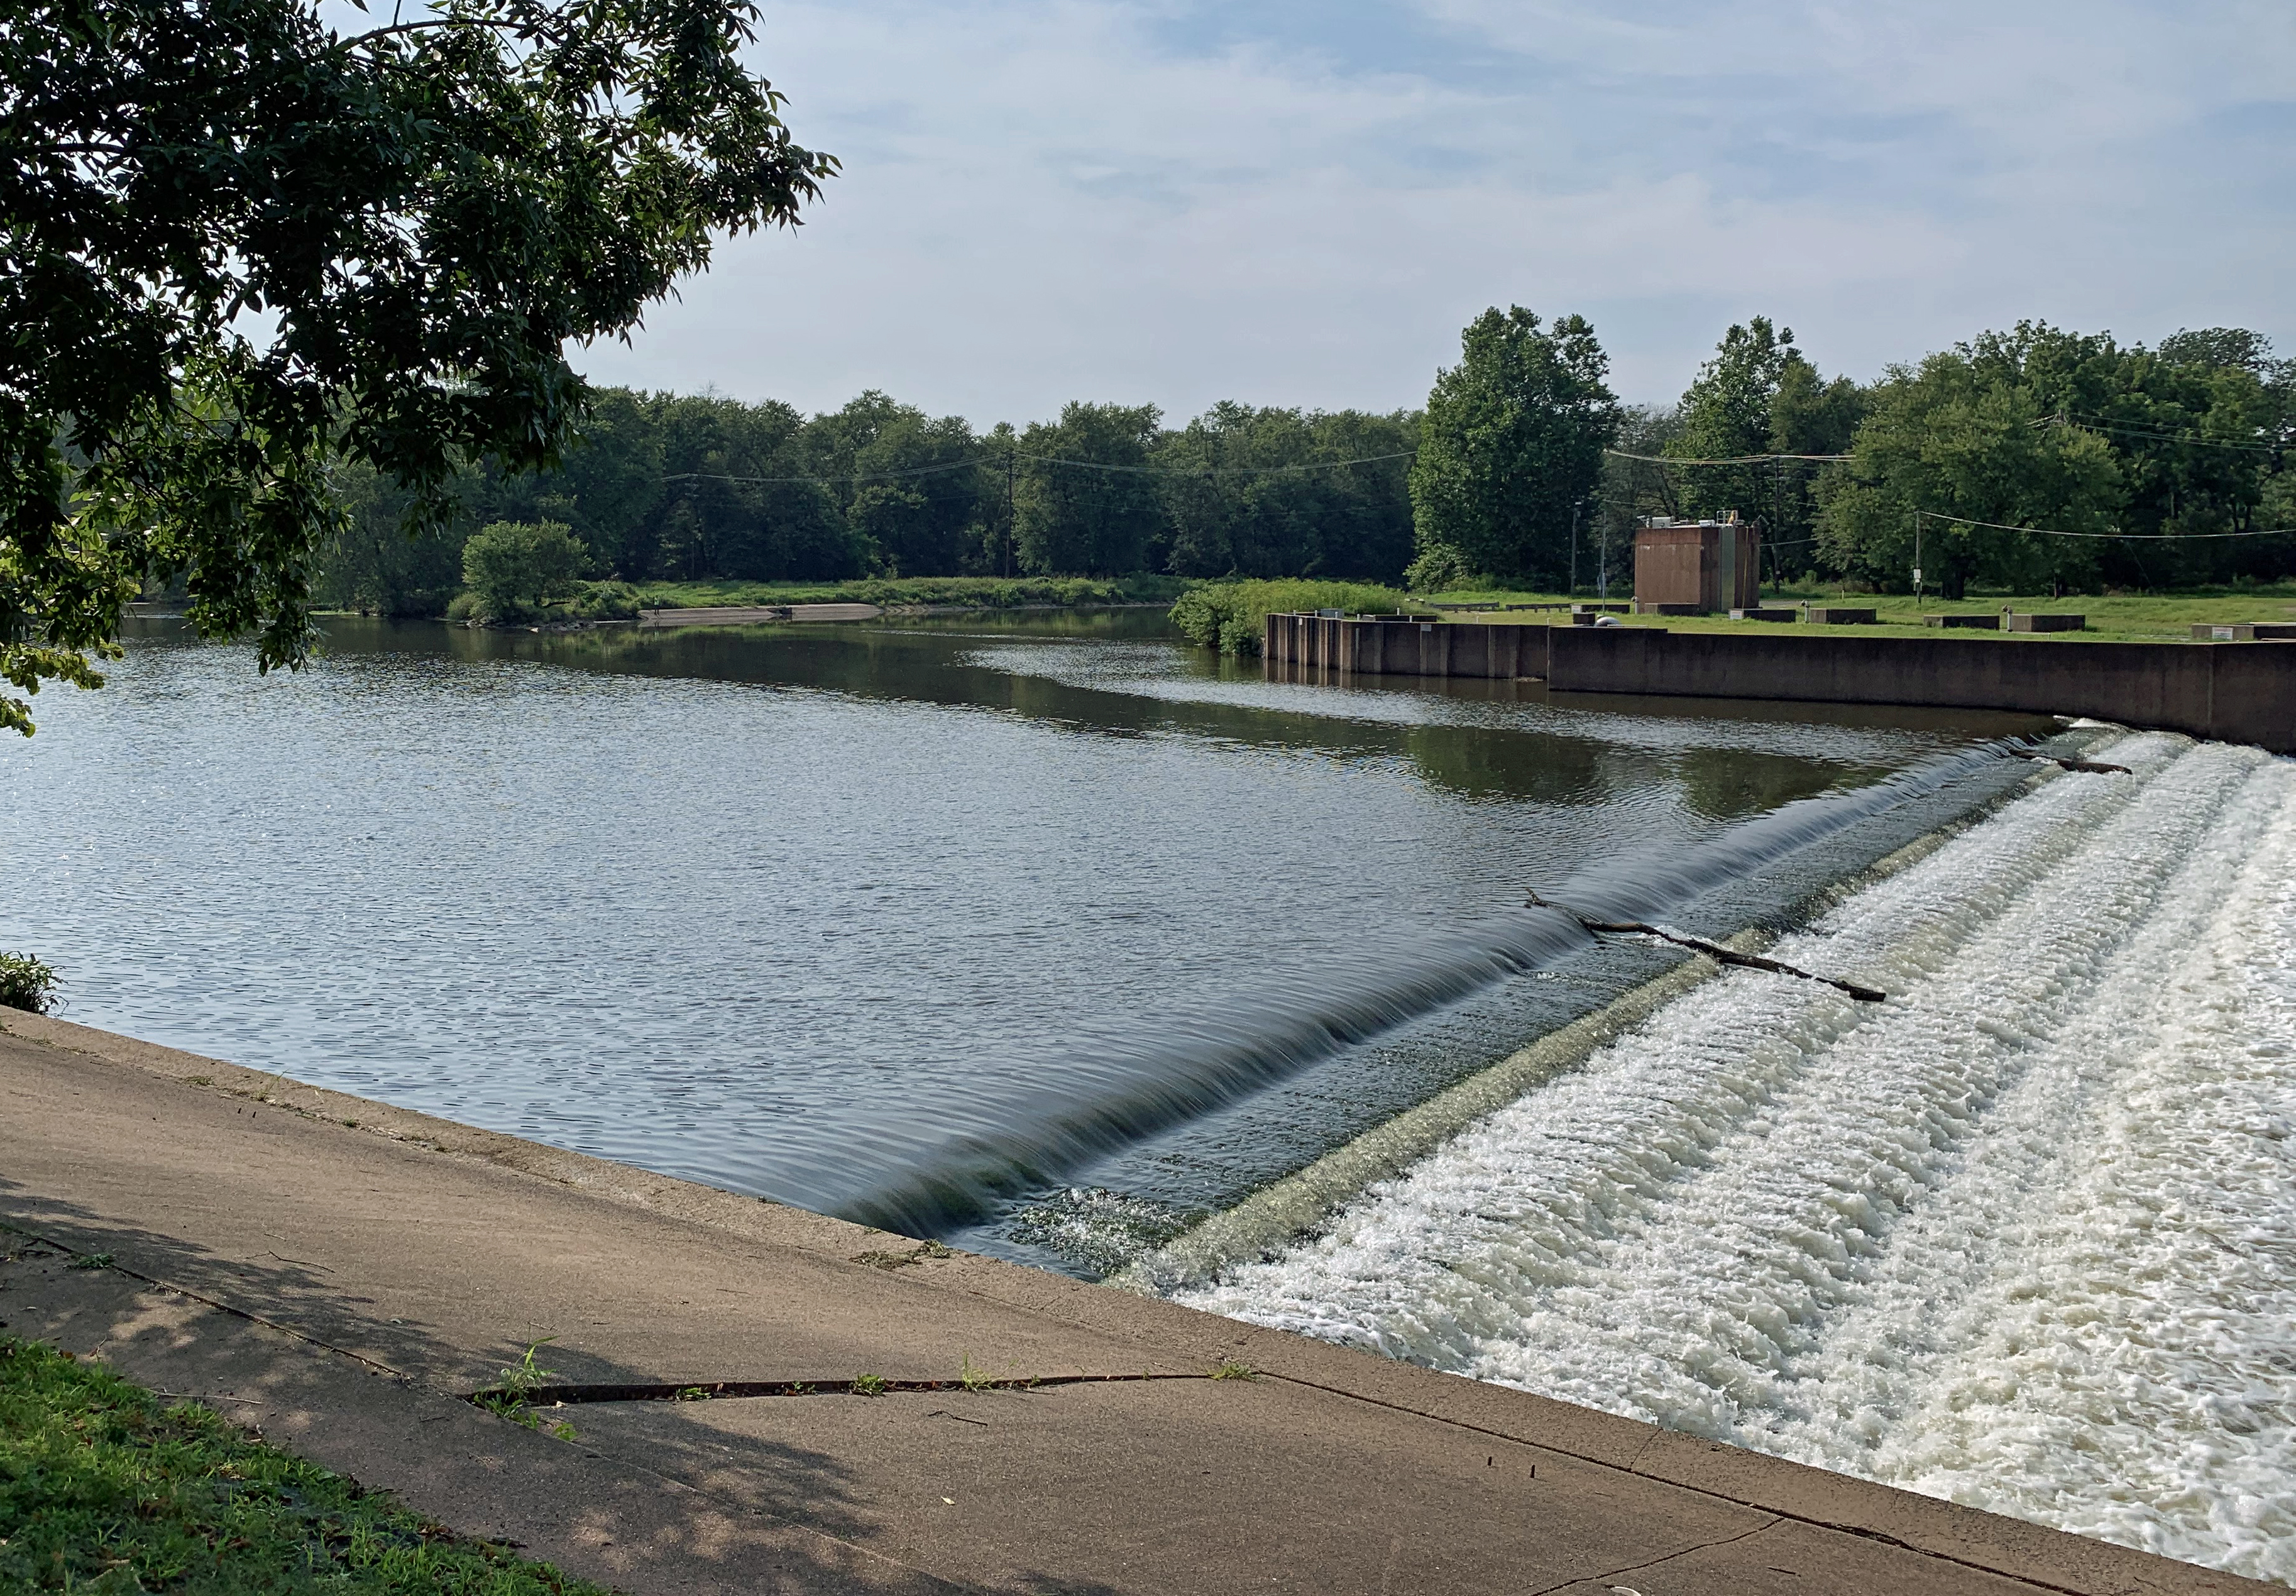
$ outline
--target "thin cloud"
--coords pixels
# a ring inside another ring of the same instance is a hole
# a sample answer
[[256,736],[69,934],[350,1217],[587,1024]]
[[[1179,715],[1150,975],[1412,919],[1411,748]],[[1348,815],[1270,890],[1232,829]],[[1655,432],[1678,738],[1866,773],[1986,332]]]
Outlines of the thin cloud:
[[1384,409],[1419,403],[1465,320],[1491,302],[1589,314],[1613,353],[1621,391],[1649,399],[1677,392],[1726,322],[1762,311],[1792,325],[1823,366],[1858,374],[2028,316],[2150,340],[2182,325],[2241,322],[2295,342],[2277,285],[2295,238],[2279,153],[2296,101],[2296,29],[2284,7],[1935,4],[1538,5],[1473,0],[1326,7],[983,0],[975,4],[775,5],[756,62],[787,92],[799,136],[844,156],[848,170],[797,234],[733,241],[629,348],[586,350],[578,359],[598,380],[777,398],[826,409],[868,386],[979,422],[1047,416],[1069,398],[1152,401],[1186,415],[1218,399]]

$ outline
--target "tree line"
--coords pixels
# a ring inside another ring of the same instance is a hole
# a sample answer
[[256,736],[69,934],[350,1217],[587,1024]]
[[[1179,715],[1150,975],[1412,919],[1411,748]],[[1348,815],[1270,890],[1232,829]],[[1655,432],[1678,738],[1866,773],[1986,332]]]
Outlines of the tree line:
[[1179,428],[1166,428],[1156,407],[1071,402],[1056,421],[977,431],[962,416],[935,417],[875,391],[811,418],[783,403],[608,390],[597,391],[581,434],[554,469],[524,474],[483,466],[463,472],[462,530],[411,540],[401,531],[406,498],[385,476],[350,465],[337,477],[344,516],[323,553],[318,588],[323,604],[401,614],[440,613],[461,585],[469,529],[496,523],[564,524],[586,549],[590,576],[630,581],[709,580],[821,581],[861,577],[1123,575],[1152,571],[1189,577],[1309,575],[1392,583],[1414,557],[1413,516],[1407,480],[1418,416],[1218,405]]
[[1175,428],[1153,407],[1072,402],[1055,421],[981,430],[873,392],[809,418],[786,404],[602,389],[558,465],[535,473],[485,465],[462,473],[463,530],[412,540],[402,534],[408,497],[372,468],[343,467],[336,486],[346,514],[322,555],[321,602],[401,614],[439,613],[461,586],[470,526],[563,523],[586,548],[590,575],[627,581],[1159,573],[1201,578],[1319,578],[1435,588],[1491,583],[1554,591],[1630,583],[1633,531],[1646,515],[1739,516],[1761,522],[1771,579],[1850,578],[1881,590],[1906,590],[1918,565],[1929,590],[2167,588],[2296,574],[2296,539],[2223,535],[2296,525],[2296,479],[2284,469],[2296,420],[2296,369],[2259,334],[2233,328],[2180,333],[2151,348],[2030,323],[1977,338],[1865,383],[1821,374],[1786,330],[1759,316],[1728,329],[1677,403],[1627,407],[1609,388],[1607,357],[1589,323],[1489,309],[1464,330],[1458,363],[1439,372],[1424,410],[1377,415],[1221,404]]
[[1461,362],[1438,376],[1412,481],[1422,584],[1447,585],[1484,575],[1545,589],[1630,580],[1633,531],[1645,515],[1739,516],[1762,523],[1768,573],[1775,579],[1849,578],[1882,591],[1907,591],[1919,567],[1925,589],[1957,598],[1972,584],[2009,591],[2172,588],[2296,576],[2296,537],[2260,535],[2296,526],[2296,475],[2286,469],[2296,434],[2296,361],[2276,358],[2266,337],[2242,328],[2178,332],[2152,348],[2027,322],[1888,370],[1871,384],[1824,375],[1795,345],[1793,333],[1759,317],[1729,328],[1677,404],[1626,407],[1614,399],[1594,330],[1578,317],[1546,324],[1521,309],[1488,312],[1466,330]]

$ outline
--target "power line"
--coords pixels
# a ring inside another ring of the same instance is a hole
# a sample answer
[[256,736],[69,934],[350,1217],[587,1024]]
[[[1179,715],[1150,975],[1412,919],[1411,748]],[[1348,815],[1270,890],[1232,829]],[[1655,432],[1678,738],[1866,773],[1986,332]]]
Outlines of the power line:
[[2112,421],[2079,413],[2065,412],[2046,420],[2087,430],[2120,433],[2144,439],[2269,454],[2278,452],[2273,444],[2205,438],[2194,434],[2192,431],[2176,432]]
[[915,478],[973,468],[986,463],[981,459],[968,459],[894,471],[841,476],[791,476],[772,477],[695,473],[671,473],[658,480],[666,482],[686,481],[711,481],[760,485],[832,485]]
[[1703,466],[1751,465],[1792,461],[1826,462],[1849,461],[1857,457],[1849,454],[1768,454],[1734,457],[1700,458],[1648,456],[1606,448],[1603,452],[1611,457],[1669,465],[1700,465]]
[[890,472],[837,476],[790,476],[770,477],[697,473],[672,473],[659,480],[663,481],[709,481],[756,485],[838,485],[919,477],[974,468],[989,468],[1018,463],[1126,473],[1191,477],[1253,475],[1340,469],[1414,457],[1415,449],[1336,461],[1316,461],[1267,466],[1164,466],[1131,465],[1005,453]]
[[2296,535],[2296,528],[2217,532],[2156,533],[2152,534],[2069,531],[1996,523],[1931,511],[1916,510],[1916,519],[1937,519],[1956,524],[2059,537],[2113,540],[2155,540],[2169,541],[2245,538],[2267,536]]

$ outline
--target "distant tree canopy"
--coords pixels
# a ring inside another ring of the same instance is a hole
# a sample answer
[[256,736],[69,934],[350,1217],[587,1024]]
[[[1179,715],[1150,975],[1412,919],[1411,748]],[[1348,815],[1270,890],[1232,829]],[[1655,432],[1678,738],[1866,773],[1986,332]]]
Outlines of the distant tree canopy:
[[[1893,590],[1907,587],[1915,563],[1917,517],[1924,583],[1954,596],[1972,582],[2002,588],[2126,586],[2156,588],[2289,573],[2296,538],[2173,539],[2173,535],[2258,531],[2296,522],[2258,520],[2259,509],[2284,503],[2290,372],[2256,335],[2227,329],[2177,335],[2154,351],[2028,322],[1890,371],[1872,389],[1850,447],[1855,458],[1817,479],[1819,557],[1826,567]],[[2149,535],[2171,540],[2054,536],[2051,532]]]
[[[466,522],[565,522],[587,547],[594,574],[632,581],[678,580],[826,580],[864,575],[1112,575],[1152,571],[1202,577],[1314,575],[1394,582],[1411,557],[1412,510],[1406,481],[1417,415],[1308,412],[1222,403],[1179,430],[1162,428],[1154,407],[1071,403],[1056,422],[976,432],[962,416],[933,417],[873,390],[837,411],[805,417],[785,404],[604,390],[595,392],[581,432],[556,465],[528,473],[472,468],[458,484]],[[404,493],[374,471],[343,468],[335,481],[347,513],[322,555],[318,599],[326,605],[397,614],[438,614],[455,595],[461,531],[411,541],[398,532]]]
[[[1464,331],[1460,364],[1439,374],[1427,411],[1375,415],[1219,404],[1174,427],[1152,407],[1072,402],[1054,421],[977,431],[962,416],[933,416],[876,390],[810,418],[779,402],[599,390],[558,463],[536,471],[467,467],[454,486],[470,524],[564,522],[589,550],[593,574],[625,580],[1163,573],[1194,578],[1316,578],[1432,587],[1496,580],[1554,588],[1631,583],[1633,533],[1643,516],[1740,514],[1764,525],[1767,575],[1846,577],[1889,590],[1911,584],[1916,510],[1928,588],[2177,584],[2296,572],[2296,539],[2139,543],[1986,528],[1972,522],[2098,533],[2232,531],[2296,525],[2296,477],[2281,469],[2296,427],[2291,373],[2259,335],[2231,328],[2178,333],[2151,350],[2034,325],[1984,336],[1865,385],[1824,375],[1767,317],[1731,326],[1676,405],[1620,407],[1609,391],[1600,343],[1583,319],[1491,309]],[[436,614],[455,596],[462,531],[411,542],[400,532],[409,491],[374,468],[353,462],[334,479],[344,513],[320,560],[322,602],[392,613]]]
[[[446,522],[459,465],[484,458],[515,471],[554,463],[579,414],[584,390],[562,347],[627,330],[678,276],[705,264],[715,233],[793,221],[834,163],[791,142],[772,89],[741,65],[757,13],[740,0],[452,0],[413,19],[344,36],[323,21],[314,0],[24,0],[0,35],[0,294],[12,335],[0,345],[0,673],[27,695],[44,679],[94,680],[87,656],[110,648],[124,604],[154,576],[184,581],[193,625],[210,636],[257,633],[265,668],[305,656],[310,555],[324,534],[343,531],[325,473],[338,460],[388,481],[416,528]],[[26,701],[0,694],[0,724],[30,730]]]
[[1418,548],[1431,559],[1454,550],[1468,569],[1554,588],[1568,581],[1574,533],[1595,509],[1604,454],[1620,425],[1620,407],[1605,381],[1609,362],[1587,321],[1574,315],[1544,326],[1538,315],[1516,308],[1488,310],[1464,330],[1460,364],[1439,372],[1430,399],[1410,481]]

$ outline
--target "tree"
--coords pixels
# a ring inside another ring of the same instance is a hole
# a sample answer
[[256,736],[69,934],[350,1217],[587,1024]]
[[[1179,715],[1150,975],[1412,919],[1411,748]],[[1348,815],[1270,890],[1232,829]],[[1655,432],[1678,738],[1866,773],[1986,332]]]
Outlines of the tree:
[[1617,432],[1620,409],[1605,381],[1608,362],[1589,323],[1575,314],[1545,327],[1537,315],[1519,307],[1488,310],[1464,330],[1461,364],[1439,372],[1427,405],[1419,451],[1409,478],[1418,547],[1423,557],[1453,549],[1470,569],[1553,588],[1567,581],[1573,525],[1584,518],[1600,485],[1603,450]]
[[1591,564],[1592,585],[1607,593],[1609,582],[1620,583],[1622,591],[1631,591],[1636,531],[1647,515],[1679,516],[1685,508],[1677,489],[1683,472],[1653,463],[1682,429],[1679,406],[1636,405],[1622,410],[1613,454],[1605,457]]
[[315,556],[314,596],[322,606],[398,617],[437,616],[443,613],[459,588],[463,540],[450,534],[409,539],[403,531],[407,494],[365,463],[349,463],[334,473],[331,486],[340,513],[322,540]]
[[[715,232],[795,222],[836,163],[791,142],[775,91],[740,65],[758,14],[744,0],[443,0],[420,17],[346,36],[325,25],[310,0],[23,0],[0,33],[0,294],[12,335],[0,349],[0,673],[27,695],[45,680],[99,683],[87,655],[112,653],[122,605],[154,576],[184,580],[192,625],[211,638],[256,633],[264,670],[306,657],[311,555],[335,521],[325,471],[338,458],[369,465],[406,490],[410,531],[447,524],[462,469],[487,458],[516,472],[558,461],[580,415],[586,389],[562,355],[565,343],[625,334],[679,275],[705,266]],[[28,703],[0,693],[0,724],[30,731]]]
[[[1775,329],[1768,318],[1756,315],[1746,324],[1728,326],[1714,357],[1702,366],[1679,402],[1680,427],[1664,450],[1676,457],[1726,460],[1773,454],[1773,408],[1787,373],[1808,366],[1794,344],[1792,329]],[[1751,520],[1771,498],[1772,470],[1765,464],[1694,467],[1680,472],[1679,498],[1689,514],[1720,518],[1734,510]]]
[[2044,353],[2061,335],[2044,326],[2022,324],[2012,335],[1991,334],[1926,358],[1918,368],[1892,367],[1871,394],[1871,408],[1854,436],[1854,460],[1820,481],[1819,551],[1833,567],[1889,590],[1906,590],[1918,551],[1926,586],[1957,598],[1972,580],[2021,592],[2043,585],[2080,586],[2095,578],[2098,542],[2022,529],[2099,533],[2113,531],[2126,494],[2123,475],[2112,447],[2095,432],[2051,425],[2041,378],[2054,362]]
[[966,529],[977,520],[984,485],[977,463],[980,450],[968,423],[962,417],[929,418],[923,412],[872,389],[833,413],[816,415],[805,429],[804,452],[816,475],[836,479],[847,521],[875,567],[895,576],[955,575],[961,570]]
[[1151,542],[1163,531],[1163,510],[1155,477],[1146,469],[1159,433],[1160,413],[1154,406],[1130,407],[1070,402],[1056,424],[1034,424],[1021,436],[1019,452],[1023,457],[1015,488],[1014,535],[1021,565],[1031,574],[1126,575],[1144,569]]
[[1761,522],[1774,572],[1800,572],[1810,564],[1815,508],[1811,494],[1817,462],[1780,457],[1843,453],[1863,410],[1863,391],[1845,377],[1828,383],[1794,344],[1794,333],[1759,316],[1730,327],[1681,399],[1678,428],[1668,440],[1663,452],[1684,460],[1736,460],[1766,456],[1774,457],[1739,465],[1684,466],[1674,472],[1680,513],[1719,518],[1733,511]]
[[[1889,587],[1903,587],[1914,564],[1915,513],[1922,514],[1924,580],[1952,596],[1971,580],[2021,590],[2112,584],[2157,588],[2285,571],[2288,555],[2280,539],[2179,539],[2183,535],[2253,530],[2269,481],[2275,409],[2272,394],[2246,361],[2263,358],[2256,336],[2178,335],[2159,352],[2029,322],[2006,333],[1988,333],[1911,368],[1896,367],[1871,393],[1871,409],[1855,434],[1856,460],[1819,484],[1821,553],[1839,569]],[[1945,516],[1997,522],[2013,530],[1972,527]],[[2054,536],[2050,531],[2136,536]]]
[[496,522],[484,526],[463,544],[462,576],[483,618],[500,621],[529,619],[546,605],[572,596],[587,562],[587,550],[563,522]]
[[1177,432],[1165,433],[1156,448],[1171,538],[1166,564],[1174,575],[1263,577],[1313,575],[1394,582],[1412,555],[1406,459],[1415,435],[1415,416],[1259,408],[1230,401],[1219,403]]

